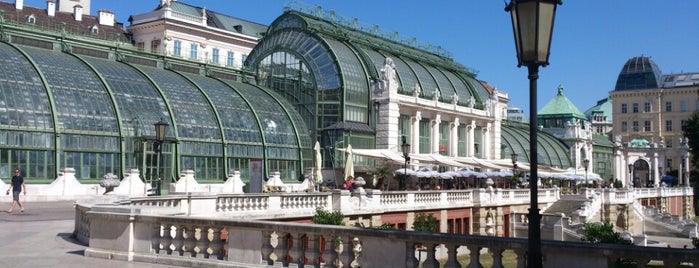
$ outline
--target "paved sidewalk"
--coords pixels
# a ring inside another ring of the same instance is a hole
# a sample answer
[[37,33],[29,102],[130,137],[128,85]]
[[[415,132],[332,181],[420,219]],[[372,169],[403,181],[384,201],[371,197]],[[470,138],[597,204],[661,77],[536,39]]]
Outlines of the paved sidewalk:
[[0,267],[98,267],[102,268],[141,267],[175,267],[171,266],[136,262],[130,262],[83,257],[86,247],[71,237],[74,225],[74,218],[73,201],[57,201],[55,202],[25,202],[25,212],[20,213],[18,208],[11,214],[6,212],[10,205],[6,202],[0,202],[0,222],[2,230],[0,234]]

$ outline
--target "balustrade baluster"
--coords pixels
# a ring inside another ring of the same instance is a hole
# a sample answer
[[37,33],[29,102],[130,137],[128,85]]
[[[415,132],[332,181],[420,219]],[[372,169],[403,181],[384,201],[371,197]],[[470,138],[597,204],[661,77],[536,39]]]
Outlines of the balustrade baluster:
[[186,229],[185,228],[187,227],[181,226],[175,226],[174,235],[171,244],[172,251],[171,255],[181,256],[183,255],[183,251],[182,247],[184,242],[184,233]]
[[515,254],[517,255],[516,260],[517,258],[517,267],[525,267],[526,265],[526,250],[524,249],[514,249]]
[[440,265],[436,257],[436,251],[440,246],[437,244],[430,244],[426,245],[426,258],[421,267],[425,268],[429,268],[440,267]]
[[[479,245],[467,245],[467,249],[469,250],[470,254],[470,262],[468,266],[466,267],[474,268],[478,268],[483,266],[480,263],[480,250],[483,248]],[[520,267],[524,267],[522,266],[517,266]]]
[[289,264],[293,264],[292,263],[300,265],[301,268],[304,263],[303,256],[302,252],[303,252],[304,245],[303,241],[304,235],[300,233],[294,234],[289,234],[287,238],[288,260]]
[[320,255],[319,262],[322,266],[326,265],[331,259],[332,261],[334,251],[333,250],[332,236],[328,236],[322,235],[318,237],[319,241],[319,247],[318,251]]
[[[417,251],[417,247],[419,246],[410,242],[406,242],[405,247],[406,245],[406,267],[412,268],[417,267],[417,266],[419,262],[419,251]],[[415,256],[417,255],[418,257]]]
[[151,244],[152,250],[155,254],[159,254],[163,247],[162,248],[163,238],[162,240],[163,233],[163,229],[161,224],[160,223],[156,223],[152,225],[152,229]]
[[183,227],[183,243],[182,247],[183,255],[189,257],[194,257],[195,253],[193,249],[195,246],[194,229],[196,227],[190,226],[192,227]]
[[205,240],[207,241],[208,247],[205,251],[205,256],[206,258],[219,260],[223,258],[221,258],[221,249],[222,245],[220,233],[220,229],[213,227],[209,227],[211,228],[207,228],[207,235]]
[[272,265],[277,259],[277,257],[274,251],[278,245],[278,236],[275,231],[270,233],[265,233],[267,240],[265,241],[267,241],[262,248],[262,254],[263,258],[267,263],[267,265]]
[[444,244],[443,247],[447,257],[443,266],[444,268],[455,267],[461,267],[457,260],[457,251],[460,245],[456,244]]
[[195,253],[194,257],[199,258],[203,258],[208,247],[206,239],[204,236],[205,234],[206,228],[200,227],[196,227],[194,230],[195,246],[193,249]]
[[175,227],[169,224],[165,223],[163,224],[162,241],[162,250],[164,250],[166,254],[171,255],[172,253],[172,247],[171,249],[172,244],[171,244],[173,239],[172,232],[172,228],[176,228]]
[[304,250],[303,254],[305,257],[306,263],[314,267],[320,266],[319,258],[322,251],[321,244],[320,246],[321,236],[317,234],[307,234],[304,243]]
[[342,253],[344,252],[344,242],[341,237],[338,236],[333,238],[333,250],[335,253],[335,257],[333,262],[334,266],[339,268],[344,266],[344,264],[341,257],[342,257]]
[[505,249],[499,248],[490,247],[489,249],[492,253],[493,263],[493,268],[503,268],[502,258],[504,250]]

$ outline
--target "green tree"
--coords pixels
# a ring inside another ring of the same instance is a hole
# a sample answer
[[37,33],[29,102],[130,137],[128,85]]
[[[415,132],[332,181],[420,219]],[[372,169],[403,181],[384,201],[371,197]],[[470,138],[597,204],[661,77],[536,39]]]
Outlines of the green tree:
[[415,218],[412,228],[416,231],[424,231],[435,232],[438,230],[439,224],[438,220],[431,214],[421,213],[419,213]]
[[[699,160],[699,111],[695,111],[683,127],[684,136],[687,138],[689,150],[691,154],[690,163],[690,168],[693,169],[698,166]],[[694,186],[694,205],[695,215],[699,217],[699,182],[696,178],[692,182]],[[696,177],[690,176],[690,179]]]
[[312,218],[312,222],[316,224],[337,225],[344,225],[344,216],[340,211],[329,212],[320,207],[318,207],[313,217]]
[[581,239],[592,243],[607,243],[611,244],[632,245],[632,242],[621,237],[620,233],[614,231],[614,227],[609,221],[605,221],[602,223],[584,223],[584,231],[583,235]]

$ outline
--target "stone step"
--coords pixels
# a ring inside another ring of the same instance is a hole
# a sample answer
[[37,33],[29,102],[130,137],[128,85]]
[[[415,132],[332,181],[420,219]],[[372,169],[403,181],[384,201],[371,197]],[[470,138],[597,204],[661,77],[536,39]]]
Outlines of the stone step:
[[570,195],[566,196],[563,196],[557,201],[548,208],[544,213],[553,214],[562,213],[566,215],[570,215],[582,207],[583,203],[587,201],[584,197],[575,195]]

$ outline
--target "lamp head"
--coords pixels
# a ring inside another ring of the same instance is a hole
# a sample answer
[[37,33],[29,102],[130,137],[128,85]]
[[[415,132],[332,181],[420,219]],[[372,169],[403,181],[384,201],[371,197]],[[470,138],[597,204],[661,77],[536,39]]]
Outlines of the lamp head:
[[162,142],[165,138],[169,124],[168,124],[161,119],[159,119],[161,120],[154,124],[155,130],[155,137],[157,141]]
[[556,10],[557,6],[563,3],[561,0],[511,0],[509,4],[506,4],[505,10],[511,14],[512,25],[513,29],[518,61],[518,67],[523,65],[528,66],[545,66],[549,64],[550,47]]
[[401,148],[403,155],[403,156],[407,158],[410,152],[411,145],[408,143],[406,143],[406,137],[404,136],[403,135],[402,140]]
[[583,161],[583,165],[585,169],[587,169],[589,165],[590,160],[588,159],[584,159]]

